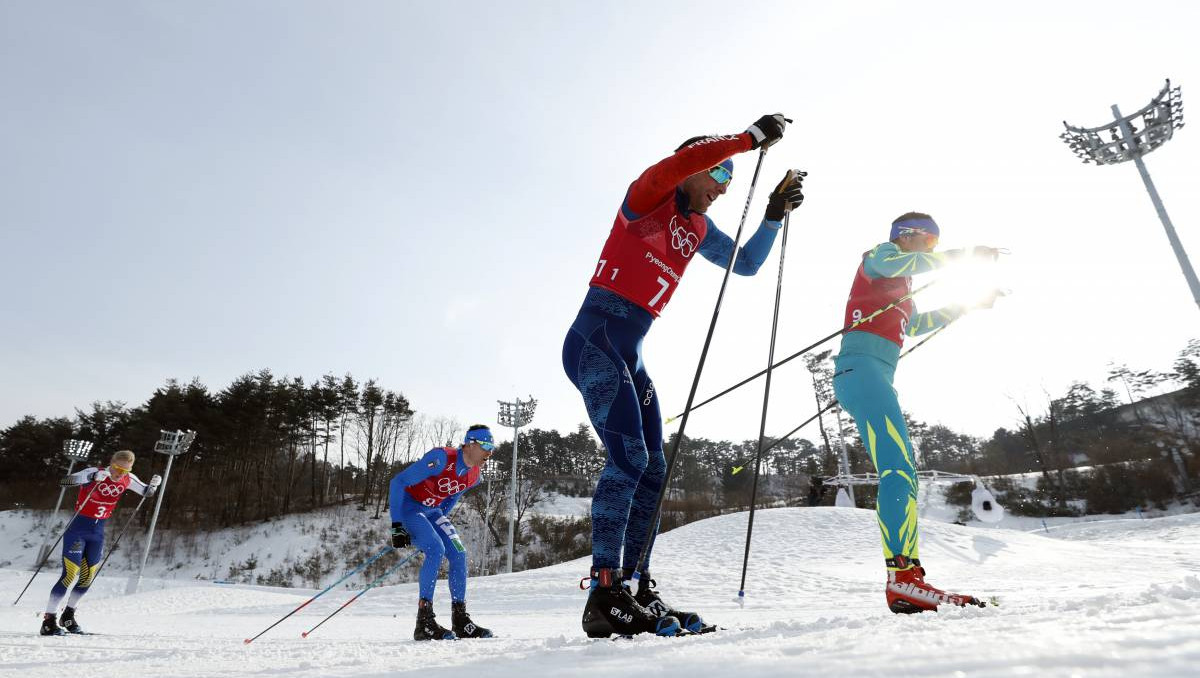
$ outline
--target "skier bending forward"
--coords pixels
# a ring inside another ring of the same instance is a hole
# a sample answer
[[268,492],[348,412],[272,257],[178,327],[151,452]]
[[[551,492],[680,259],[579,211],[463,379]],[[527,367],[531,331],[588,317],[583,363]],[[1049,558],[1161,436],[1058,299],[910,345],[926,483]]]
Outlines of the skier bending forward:
[[[392,546],[402,548],[414,544],[424,552],[424,560],[419,576],[419,600],[414,640],[451,640],[456,638],[490,638],[493,634],[489,629],[477,626],[468,615],[465,604],[467,569],[465,548],[448,516],[464,492],[479,482],[482,464],[490,458],[494,450],[494,442],[488,426],[474,425],[469,428],[460,447],[439,447],[433,449],[390,480],[390,509],[392,521]],[[438,574],[443,557],[449,561],[448,577],[452,603],[452,631],[440,626],[436,621],[432,605]]]
[[[114,453],[107,468],[89,467],[65,477],[59,483],[66,487],[80,486],[76,502],[76,515],[64,532],[62,556],[63,566],[62,575],[51,589],[40,631],[41,635],[63,635],[64,631],[80,634],[85,633],[75,619],[75,609],[83,595],[89,590],[102,559],[104,542],[104,525],[113,512],[120,497],[127,489],[148,498],[154,495],[162,479],[155,474],[147,485],[131,473],[136,456],[130,450],[121,450]],[[56,618],[58,606],[74,582],[75,584],[61,618]]]
[[[607,452],[607,462],[596,486],[592,506],[592,562],[589,594],[581,622],[589,638],[652,632],[667,636],[704,627],[699,615],[673,609],[656,594],[649,570],[651,519],[665,474],[661,413],[657,394],[642,359],[642,340],[677,288],[686,267],[696,252],[717,266],[726,266],[734,254],[733,242],[705,214],[710,205],[727,190],[733,171],[731,156],[777,141],[783,136],[785,119],[780,114],[763,116],[741,135],[690,138],[671,156],[648,168],[630,185],[593,273],[583,304],[563,343],[562,359],[566,374],[581,394],[590,419]],[[754,235],[738,250],[733,271],[741,275],[754,275],[769,253],[784,215],[803,200],[799,175],[789,172],[770,198],[767,214]],[[648,553],[635,596],[627,588],[643,549]]]

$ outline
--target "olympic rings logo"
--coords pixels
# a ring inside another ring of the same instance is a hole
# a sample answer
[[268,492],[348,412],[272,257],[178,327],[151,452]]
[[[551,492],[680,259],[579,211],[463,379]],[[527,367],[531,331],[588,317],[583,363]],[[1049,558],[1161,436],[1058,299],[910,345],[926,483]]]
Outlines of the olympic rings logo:
[[450,478],[443,477],[438,480],[438,491],[447,496],[450,495],[460,493],[466,489],[465,485],[457,481]]
[[120,496],[124,489],[112,483],[101,483],[97,485],[96,490],[100,495],[111,498]]
[[669,229],[671,233],[671,247],[679,251],[684,258],[689,258],[695,251],[699,244],[698,236],[694,233],[687,230],[678,223],[678,215],[672,217]]

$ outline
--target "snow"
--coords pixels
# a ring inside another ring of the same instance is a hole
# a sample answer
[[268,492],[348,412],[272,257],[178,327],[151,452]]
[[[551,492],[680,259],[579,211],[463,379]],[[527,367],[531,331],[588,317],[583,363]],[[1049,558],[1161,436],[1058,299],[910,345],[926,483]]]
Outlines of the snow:
[[542,516],[564,518],[576,518],[590,515],[592,498],[561,495],[557,493],[548,493],[545,498],[529,508],[531,512]]
[[[883,604],[883,572],[873,511],[822,507],[762,510],[758,512],[744,608],[736,603],[747,514],[731,514],[687,525],[660,536],[652,569],[666,600],[683,609],[694,609],[726,629],[711,635],[679,639],[588,640],[580,633],[579,618],[586,594],[576,586],[587,569],[586,559],[509,575],[471,578],[469,604],[475,619],[502,637],[451,643],[416,643],[410,640],[415,613],[414,583],[373,589],[306,639],[299,637],[353,594],[336,588],[250,645],[242,643],[306,600],[316,591],[163,579],[146,580],[139,594],[124,596],[124,577],[101,577],[78,609],[81,623],[101,636],[39,638],[35,628],[52,576],[41,575],[18,605],[0,609],[0,675],[34,678],[79,672],[83,664],[101,662],[112,675],[197,676],[283,675],[296,676],[387,676],[419,672],[429,676],[617,676],[621,675],[752,676],[1195,676],[1200,648],[1200,514],[1082,523],[1045,533],[922,521],[922,558],[936,586],[1000,599],[1000,607],[951,610],[918,616],[893,616]],[[0,594],[13,600],[31,573],[0,568]],[[435,604],[443,623],[449,620],[449,597],[442,581]]]

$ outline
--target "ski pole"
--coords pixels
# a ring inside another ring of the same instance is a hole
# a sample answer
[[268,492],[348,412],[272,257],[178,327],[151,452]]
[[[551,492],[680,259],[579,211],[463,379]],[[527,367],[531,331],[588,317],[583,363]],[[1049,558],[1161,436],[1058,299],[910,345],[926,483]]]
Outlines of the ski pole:
[[100,565],[92,577],[93,582],[97,579],[110,556],[118,549],[124,534],[132,523],[138,512],[146,500],[146,496],[144,494],[141,499],[115,539],[111,547],[105,555]]
[[775,345],[782,287],[790,212],[784,215],[782,228],[781,245],[777,284],[771,331],[759,435],[755,463],[750,504],[749,519],[745,547],[744,559],[738,596],[739,602],[744,601],[744,591],[755,511],[757,491],[764,442],[774,358]]
[[74,520],[79,516],[82,509],[86,504],[99,485],[97,482],[88,493],[83,501],[76,510],[71,519],[67,523],[63,531],[38,564],[32,576],[15,600],[12,605],[16,605],[49,559],[50,555],[62,540],[66,532],[70,527]]
[[[838,402],[835,397],[826,405],[791,431],[780,438],[763,450],[764,454],[789,438],[801,429],[838,404]],[[912,347],[903,352],[898,359],[904,358],[923,345],[951,324],[947,323],[930,334]]]
[[759,154],[741,219],[734,237],[729,259],[719,291],[710,323],[693,379],[679,431],[666,467],[664,477],[649,524],[645,541],[638,559],[635,573],[641,573],[652,542],[654,538],[662,505],[682,442],[687,423],[687,414],[691,410],[720,311],[725,291],[736,260],[741,237],[762,165],[769,146],[763,144]]
[[253,637],[244,640],[244,644],[249,644],[291,616],[298,612],[312,602],[329,591],[342,582],[361,571],[371,563],[387,553],[395,550],[393,546],[388,545],[382,550],[312,597]]
[[[809,345],[781,360],[769,367],[777,368],[823,344],[853,329],[859,325],[868,322],[903,303],[922,291],[940,281],[933,280],[892,301],[887,305]],[[664,423],[669,424],[678,419],[691,410],[697,409],[733,391],[767,373],[767,370],[763,370],[714,395],[694,406],[689,404],[683,413],[667,418]]]
[[413,552],[398,562],[381,575],[371,582],[362,590],[310,629],[301,634],[303,638],[307,638],[310,634],[327,621],[354,602],[369,590],[373,588],[414,557],[420,551],[414,548]]

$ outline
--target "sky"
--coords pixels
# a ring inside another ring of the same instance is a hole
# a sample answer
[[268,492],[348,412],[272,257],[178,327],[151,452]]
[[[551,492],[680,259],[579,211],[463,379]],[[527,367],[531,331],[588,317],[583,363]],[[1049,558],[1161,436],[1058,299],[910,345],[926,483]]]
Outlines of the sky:
[[[783,112],[795,121],[765,158],[745,234],[760,220],[768,191],[790,166],[806,170],[806,201],[791,217],[776,355],[785,355],[837,329],[860,253],[885,240],[891,219],[911,209],[931,213],[942,227],[942,246],[994,245],[1011,250],[998,271],[1013,295],[954,324],[901,365],[895,382],[903,405],[915,418],[981,436],[1017,422],[1017,403],[1037,412],[1076,379],[1101,385],[1110,360],[1163,371],[1200,328],[1200,316],[1133,165],[1083,166],[1059,139],[1063,120],[1088,127],[1107,123],[1114,102],[1129,114],[1149,102],[1168,77],[1183,88],[1185,110],[1200,81],[1200,62],[1189,49],[1200,14],[1195,3],[1161,2],[1149,13],[1115,2],[912,3],[692,2],[650,3],[0,2],[0,288],[0,428],[25,415],[64,417],[94,401],[142,402],[168,379],[198,379],[214,389],[259,368],[308,379],[349,373],[403,393],[418,412],[494,425],[497,399],[538,398],[534,426],[570,430],[587,418],[580,398],[561,370],[560,349],[628,183],[691,135],[740,132],[764,113]],[[679,413],[687,397],[724,270],[699,261],[645,340],[645,358],[667,415]],[[756,277],[731,279],[699,389],[703,397],[766,367],[780,246]],[[1146,161],[1185,247],[1200,248],[1200,138],[1187,126]],[[740,440],[757,436],[763,396],[758,382],[697,412],[687,424],[691,435]],[[807,374],[797,360],[773,378],[767,432],[784,433],[815,411]],[[744,154],[728,192],[708,212],[732,236],[745,204],[756,156]]]

